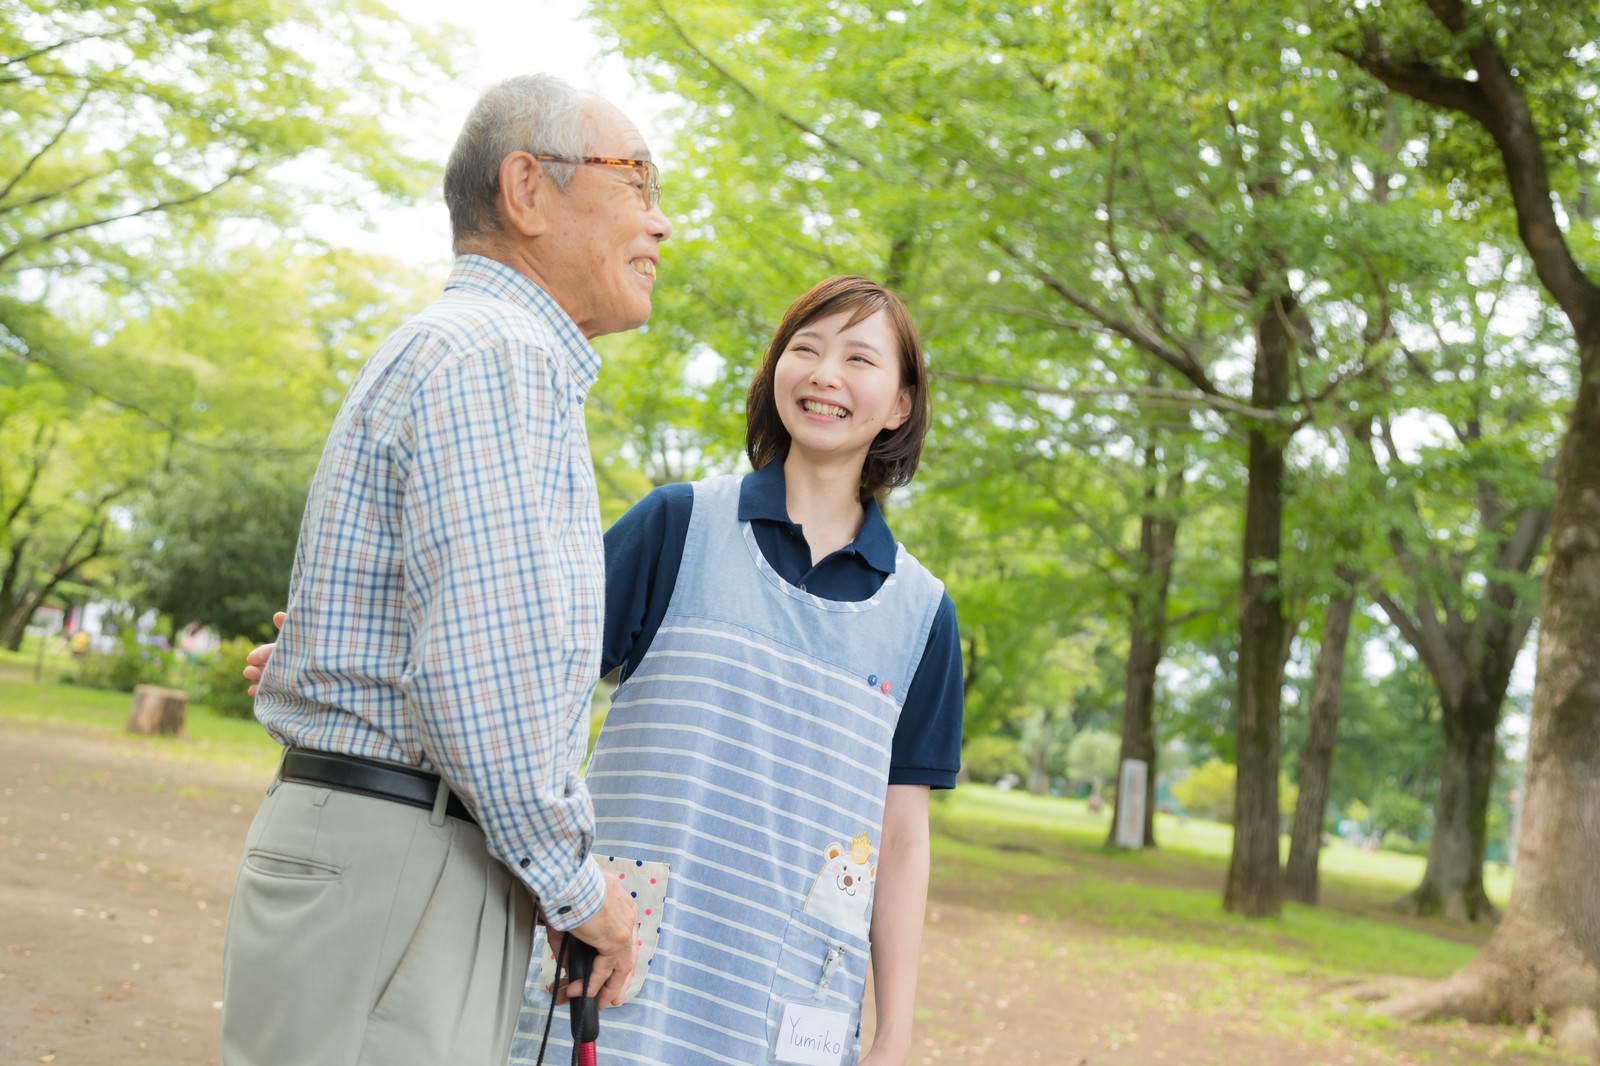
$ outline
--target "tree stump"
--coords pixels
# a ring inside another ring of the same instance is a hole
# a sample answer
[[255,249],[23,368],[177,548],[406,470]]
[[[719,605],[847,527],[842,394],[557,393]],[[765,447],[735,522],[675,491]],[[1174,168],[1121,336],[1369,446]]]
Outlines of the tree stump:
[[127,730],[134,733],[172,735],[181,734],[188,696],[185,691],[149,685],[139,685],[134,689],[131,709],[127,724]]

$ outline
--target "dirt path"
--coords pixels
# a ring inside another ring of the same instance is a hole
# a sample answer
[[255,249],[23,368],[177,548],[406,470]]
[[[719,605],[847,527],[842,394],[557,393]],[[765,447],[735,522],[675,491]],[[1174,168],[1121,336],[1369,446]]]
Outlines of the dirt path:
[[[142,743],[88,728],[0,720],[0,1063],[203,1065],[217,1062],[222,923],[242,839],[271,771],[223,769],[182,755],[182,744]],[[1216,975],[1196,966],[1119,962],[1117,946],[1095,927],[996,915],[968,900],[937,893],[930,905],[920,983],[914,1064],[1035,1062],[1063,1066],[1407,1066],[1414,1063],[1467,1063],[1444,1035],[1407,1030],[1392,1051],[1333,1047],[1258,1028],[1249,1003],[1215,1004]],[[1506,1052],[1491,1061],[1514,1066],[1551,1061]],[[1321,993],[1307,982],[1308,1002]]]
[[0,868],[4,869],[0,914],[0,1062],[197,1064],[216,1061],[219,1018],[221,927],[242,837],[260,794],[259,782],[193,762],[175,761],[155,746],[113,741],[102,731],[0,720]]

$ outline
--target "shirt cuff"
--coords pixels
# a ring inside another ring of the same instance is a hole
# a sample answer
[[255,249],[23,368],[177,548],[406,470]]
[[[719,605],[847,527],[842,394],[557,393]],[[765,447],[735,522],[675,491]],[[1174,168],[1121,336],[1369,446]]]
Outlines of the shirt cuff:
[[605,899],[605,885],[602,873],[592,858],[586,858],[575,878],[557,894],[539,901],[547,924],[553,929],[564,931],[585,923],[598,912]]
[[954,789],[957,782],[957,771],[935,768],[913,767],[892,767],[889,774],[888,785],[921,785],[936,790]]

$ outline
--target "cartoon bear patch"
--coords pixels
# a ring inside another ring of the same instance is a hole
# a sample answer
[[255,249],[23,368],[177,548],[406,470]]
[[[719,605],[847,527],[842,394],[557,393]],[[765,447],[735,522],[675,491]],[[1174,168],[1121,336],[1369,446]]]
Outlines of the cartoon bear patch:
[[824,854],[824,864],[809,893],[803,908],[804,912],[839,928],[865,936],[868,932],[867,913],[875,881],[876,867],[868,864],[874,851],[864,831],[853,839],[848,849],[838,842],[828,844]]

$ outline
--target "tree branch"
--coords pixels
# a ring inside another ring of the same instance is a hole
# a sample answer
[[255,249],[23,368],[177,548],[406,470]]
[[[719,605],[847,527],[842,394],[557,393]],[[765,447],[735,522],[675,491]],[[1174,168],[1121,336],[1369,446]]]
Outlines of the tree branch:
[[40,425],[35,432],[31,469],[25,483],[19,493],[16,501],[7,514],[5,523],[7,530],[11,529],[30,499],[34,489],[48,460],[48,456],[54,447],[53,441],[41,450],[40,446],[48,432],[52,439],[54,435],[45,425]]
[[663,19],[688,50],[736,89],[761,106],[770,110],[783,121],[798,130],[816,138],[840,155],[855,161],[870,173],[877,173],[877,168],[828,135],[820,132],[761,95],[713,57],[693,40],[678,21],[667,11],[664,4],[657,0],[656,8]]
[[1448,76],[1419,58],[1395,59],[1386,54],[1376,30],[1369,28],[1364,31],[1361,49],[1357,50],[1335,47],[1335,51],[1393,90],[1409,97],[1463,114],[1487,127],[1489,119],[1489,108],[1484,96],[1481,83]]
[[62,186],[36,194],[26,199],[11,203],[0,203],[0,214],[24,209],[59,198],[97,179],[116,172],[115,167],[105,170],[88,173]]
[[[1518,231],[1542,282],[1582,337],[1600,326],[1595,319],[1600,290],[1574,259],[1555,213],[1545,154],[1525,93],[1488,35],[1477,35],[1465,48],[1478,76],[1476,83],[1448,77],[1420,59],[1399,61],[1386,54],[1375,31],[1368,29],[1360,51],[1341,50],[1347,58],[1392,89],[1419,100],[1462,113],[1480,125],[1491,136],[1501,156],[1518,223]],[[1467,12],[1460,0],[1427,0],[1429,9],[1442,26],[1459,38],[1467,32]]]
[[[1017,318],[1030,319],[1058,331],[1075,332],[1104,336],[1117,336],[1114,331],[1100,324],[1070,320],[1037,308],[1027,306],[995,303],[958,304],[952,311],[994,314]],[[929,332],[924,337],[935,335]]]
[[36,357],[38,362],[66,384],[83,390],[93,396],[119,409],[138,416],[164,432],[175,442],[180,441],[189,446],[221,455],[245,455],[253,457],[276,456],[306,456],[320,453],[320,449],[296,448],[284,448],[273,445],[251,443],[240,445],[217,444],[192,437],[182,429],[141,405],[114,395],[90,381],[71,375],[63,368],[48,358]]
[[1284,420],[1282,413],[1253,407],[1217,394],[1195,394],[1189,391],[1145,386],[1092,386],[1068,387],[1005,379],[988,375],[959,373],[948,371],[930,371],[931,376],[949,381],[1078,399],[1094,399],[1109,396],[1123,396],[1147,401],[1158,405],[1191,408],[1203,407],[1271,423]]
[[1462,687],[1459,671],[1446,671],[1451,662],[1437,619],[1424,611],[1419,618],[1413,618],[1400,603],[1379,585],[1374,583],[1371,588],[1372,600],[1379,605],[1389,620],[1417,652],[1424,665],[1440,687],[1441,694],[1453,703],[1459,700]]
[[1116,221],[1115,200],[1119,152],[1119,143],[1113,143],[1107,160],[1106,186],[1104,199],[1106,212],[1105,228],[1107,247],[1133,305],[1146,322],[1193,365],[1199,365],[1193,354],[1167,330],[1162,316],[1149,307],[1123,256],[1116,234]]
[[[1076,503],[1062,495],[1056,488],[1053,480],[1046,480],[1045,491],[1081,525],[1089,530],[1117,560],[1124,570],[1131,568],[1132,560],[1112,530],[1102,527]],[[1114,572],[1090,559],[1090,565],[1115,583],[1123,571]]]
[[1197,618],[1217,615],[1230,606],[1239,598],[1239,592],[1237,588],[1231,591],[1219,602],[1195,608],[1180,614],[1169,616],[1166,620],[1166,627],[1175,628]]
[[1302,406],[1306,409],[1303,414],[1291,422],[1291,431],[1297,431],[1313,419],[1315,407],[1336,395],[1338,391],[1350,383],[1367,377],[1384,364],[1385,360],[1377,359],[1369,361],[1368,357],[1377,346],[1373,343],[1363,355],[1363,361],[1347,373],[1334,375],[1317,392],[1294,402],[1294,406]]
[[[0,191],[0,204],[4,203],[8,196],[33,168],[67,133],[71,125],[86,105],[93,90],[86,90],[77,103],[61,123],[60,127],[43,146],[32,155]],[[78,186],[81,182],[76,182],[67,186],[67,191]],[[27,203],[38,202],[37,198]],[[91,180],[86,177],[83,181]]]
[[1184,352],[1169,347],[1158,337],[1132,323],[1116,318],[1076,291],[1040,264],[1036,263],[998,236],[992,234],[990,239],[1007,256],[1025,267],[1061,298],[1086,313],[1106,327],[1173,368],[1201,392],[1209,396],[1220,396],[1219,392],[1200,366]]
[[229,173],[213,186],[196,191],[188,195],[150,204],[136,210],[97,219],[93,219],[63,227],[45,233],[31,240],[19,243],[0,256],[0,268],[22,251],[45,244],[64,236],[87,229],[163,211],[193,203],[213,194],[231,182],[253,171],[255,167],[246,167]]
[[[1551,510],[1547,507],[1535,507],[1524,510],[1511,533],[1502,544],[1497,563],[1500,569],[1520,573],[1526,573],[1537,555],[1548,531]],[[1548,479],[1553,471],[1553,459],[1546,462],[1541,474]]]

